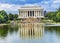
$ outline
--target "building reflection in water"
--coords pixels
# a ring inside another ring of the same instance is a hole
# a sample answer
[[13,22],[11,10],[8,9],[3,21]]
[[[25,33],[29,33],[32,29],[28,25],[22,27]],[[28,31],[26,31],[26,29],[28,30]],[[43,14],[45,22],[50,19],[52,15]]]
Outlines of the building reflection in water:
[[25,38],[42,38],[42,37],[44,34],[44,27],[43,23],[20,23],[19,26],[19,31],[20,37]]

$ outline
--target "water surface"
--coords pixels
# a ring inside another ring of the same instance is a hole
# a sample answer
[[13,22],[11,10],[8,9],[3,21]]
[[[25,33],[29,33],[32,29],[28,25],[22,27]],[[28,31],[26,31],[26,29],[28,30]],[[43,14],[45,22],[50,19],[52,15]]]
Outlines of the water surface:
[[46,26],[48,27],[44,26],[44,23],[20,23],[18,24],[14,25],[16,24],[12,25],[14,24],[8,25],[0,26],[0,43],[59,43],[60,41],[60,27],[58,26]]

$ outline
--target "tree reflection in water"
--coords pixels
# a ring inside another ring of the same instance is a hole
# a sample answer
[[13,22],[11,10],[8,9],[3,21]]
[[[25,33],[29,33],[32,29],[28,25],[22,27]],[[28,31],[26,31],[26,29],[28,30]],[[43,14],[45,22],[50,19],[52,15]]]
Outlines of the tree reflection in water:
[[56,33],[58,37],[59,36],[60,38],[60,26],[49,26],[51,27],[47,26],[49,27],[45,27],[45,32],[47,33],[48,32],[52,33]]
[[41,38],[43,36],[44,32],[44,28],[43,23],[20,23],[19,26],[19,31],[20,37],[25,38]]
[[4,26],[0,26],[0,37],[6,37],[8,32],[8,26],[6,25]]
[[8,26],[8,28],[11,35],[14,31],[17,32],[18,30],[18,24],[12,25],[12,24]]
[[15,27],[14,24],[12,28],[12,25],[2,25],[4,26],[0,26],[0,38],[5,38],[8,34],[8,33],[12,34],[15,30],[16,33],[18,30],[18,26],[16,25]]

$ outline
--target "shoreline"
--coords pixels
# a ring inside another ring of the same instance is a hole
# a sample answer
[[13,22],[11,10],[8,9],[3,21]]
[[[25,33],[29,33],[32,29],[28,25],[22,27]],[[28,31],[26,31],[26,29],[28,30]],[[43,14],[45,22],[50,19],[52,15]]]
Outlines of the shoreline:
[[10,25],[8,24],[2,23],[4,24],[0,24],[0,26],[6,25]]

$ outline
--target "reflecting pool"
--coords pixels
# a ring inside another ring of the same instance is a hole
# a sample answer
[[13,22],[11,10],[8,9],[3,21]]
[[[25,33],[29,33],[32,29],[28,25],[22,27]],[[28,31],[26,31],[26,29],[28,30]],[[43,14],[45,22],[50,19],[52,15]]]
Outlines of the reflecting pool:
[[0,43],[59,43],[60,41],[60,27],[58,26],[45,26],[45,24],[43,23],[20,23],[16,24],[12,24],[8,25],[0,26]]

